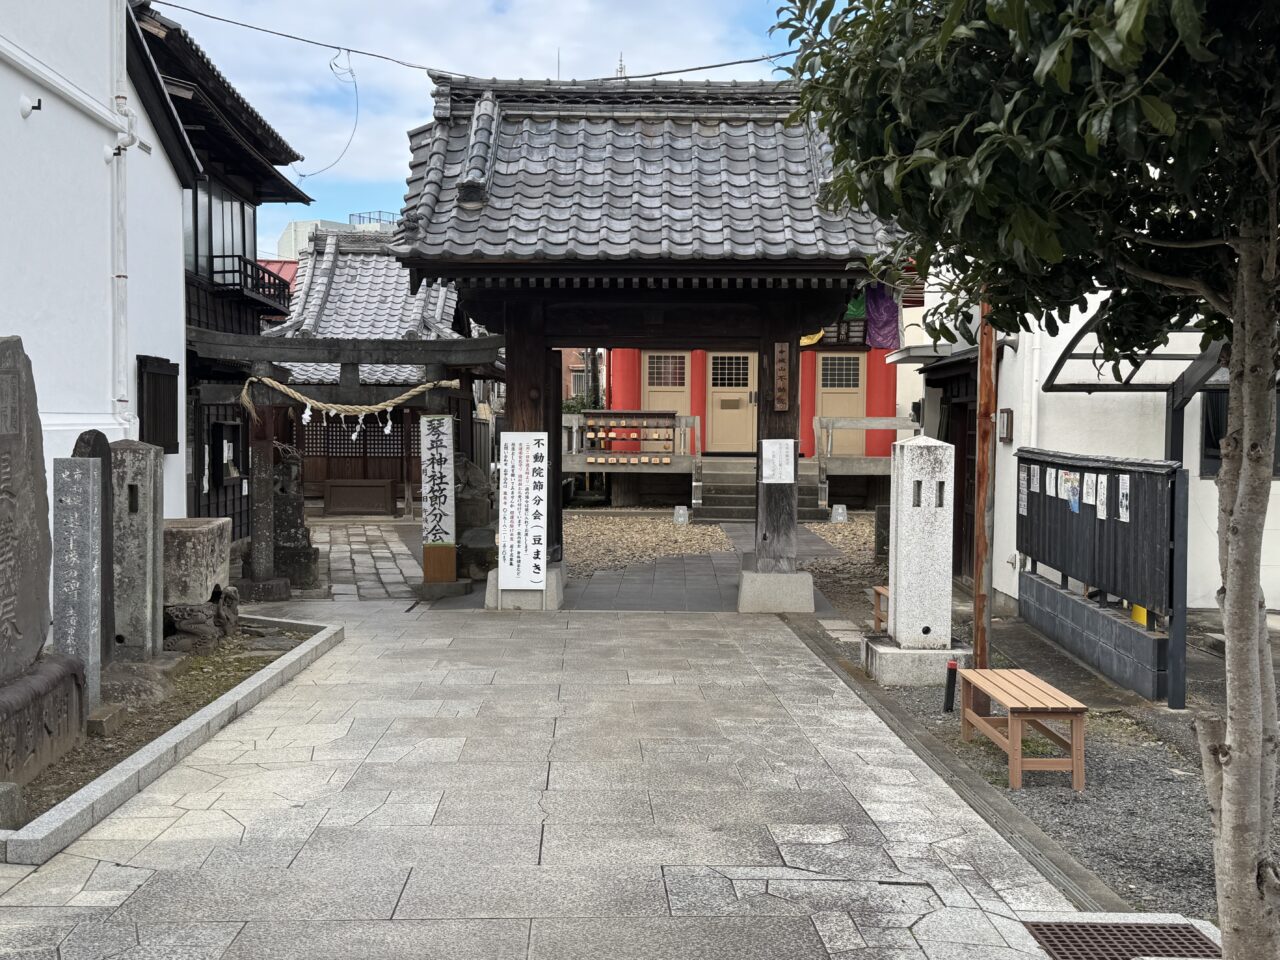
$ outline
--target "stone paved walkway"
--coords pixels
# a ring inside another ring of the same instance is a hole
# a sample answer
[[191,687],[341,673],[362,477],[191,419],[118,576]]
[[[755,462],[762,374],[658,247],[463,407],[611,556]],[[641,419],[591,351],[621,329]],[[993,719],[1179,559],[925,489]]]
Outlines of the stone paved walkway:
[[313,523],[311,527],[312,542],[320,550],[321,580],[329,582],[331,595],[337,599],[411,598],[415,596],[412,584],[420,582],[422,577],[421,564],[395,531],[393,523]]
[[348,639],[38,870],[0,865],[0,948],[29,957],[324,960],[414,958],[745,960],[1021,960],[1042,956],[1017,920],[1035,911],[1069,911],[1069,904],[979,818],[776,617],[716,614],[500,613],[431,610],[398,602],[339,602],[256,608],[255,612],[343,621]]

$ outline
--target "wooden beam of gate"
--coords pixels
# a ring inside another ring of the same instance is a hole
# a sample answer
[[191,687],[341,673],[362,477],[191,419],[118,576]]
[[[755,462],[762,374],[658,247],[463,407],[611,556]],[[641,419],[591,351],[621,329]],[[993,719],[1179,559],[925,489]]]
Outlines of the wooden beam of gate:
[[495,363],[498,358],[498,351],[506,345],[503,336],[438,340],[307,338],[266,337],[225,333],[187,326],[187,344],[200,358],[273,362],[278,364],[301,363],[420,364],[442,364],[447,367],[469,367]]

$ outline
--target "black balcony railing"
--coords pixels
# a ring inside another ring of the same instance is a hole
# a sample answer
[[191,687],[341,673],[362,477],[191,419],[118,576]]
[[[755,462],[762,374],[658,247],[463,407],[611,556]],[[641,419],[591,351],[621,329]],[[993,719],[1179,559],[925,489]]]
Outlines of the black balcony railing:
[[285,313],[289,311],[291,295],[289,283],[282,277],[252,260],[240,255],[214,255],[211,259],[211,278],[214,285],[224,291],[237,292],[263,305]]

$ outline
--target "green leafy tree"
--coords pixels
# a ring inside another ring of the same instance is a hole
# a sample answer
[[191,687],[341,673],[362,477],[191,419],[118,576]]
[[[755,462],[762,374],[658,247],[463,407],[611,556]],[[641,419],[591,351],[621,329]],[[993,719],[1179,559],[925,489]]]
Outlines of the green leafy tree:
[[1103,358],[1117,365],[1167,341],[1172,330],[1203,329],[1206,338],[1229,338],[1228,430],[1219,480],[1219,554],[1227,672],[1226,715],[1196,718],[1215,833],[1218,903],[1226,956],[1235,960],[1280,957],[1280,887],[1271,834],[1276,791],[1277,723],[1276,692],[1260,577],[1263,523],[1272,483],[1276,390],[1280,157],[1280,3],[1189,0],[871,0],[837,5],[834,0],[794,0],[779,9],[779,28],[800,48],[791,72],[802,85],[802,110],[831,141],[834,167],[829,200],[867,206],[902,232],[879,270],[910,262],[945,293],[927,322],[935,336],[951,339],[978,299],[989,306],[988,322],[1006,332],[1040,325],[1052,334],[1091,293],[1102,296],[1097,329]]

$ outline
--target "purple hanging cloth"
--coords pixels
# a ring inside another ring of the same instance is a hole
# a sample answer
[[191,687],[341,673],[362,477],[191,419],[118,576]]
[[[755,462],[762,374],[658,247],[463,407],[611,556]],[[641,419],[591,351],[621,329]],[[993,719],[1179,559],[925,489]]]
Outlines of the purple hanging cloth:
[[900,348],[899,319],[899,309],[891,288],[883,284],[870,284],[866,289],[866,341],[869,347],[894,350]]

